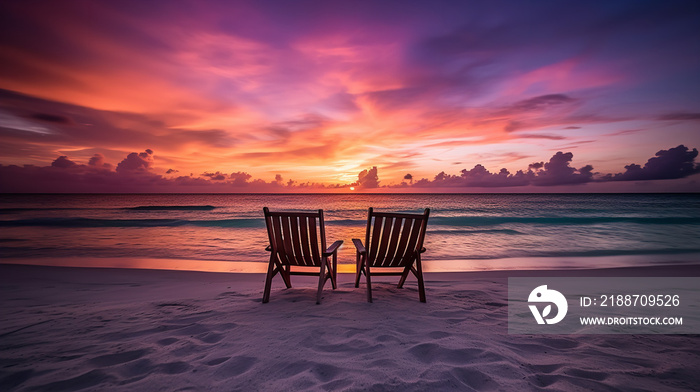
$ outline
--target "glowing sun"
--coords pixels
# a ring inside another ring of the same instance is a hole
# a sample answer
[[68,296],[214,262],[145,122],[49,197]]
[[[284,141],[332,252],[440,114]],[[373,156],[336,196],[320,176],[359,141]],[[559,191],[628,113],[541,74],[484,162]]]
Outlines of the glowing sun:
[[351,186],[349,189],[352,191],[356,190],[355,189],[355,187]]

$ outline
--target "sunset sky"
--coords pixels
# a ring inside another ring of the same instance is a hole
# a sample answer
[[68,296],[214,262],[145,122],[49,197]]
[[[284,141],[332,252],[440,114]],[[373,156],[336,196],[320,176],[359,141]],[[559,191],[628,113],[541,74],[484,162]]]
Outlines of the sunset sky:
[[536,1],[397,1],[249,1],[7,1],[0,3],[0,176],[2,191],[270,191],[337,190],[429,191],[433,190],[582,191],[700,191],[696,148],[700,148],[700,4],[696,1],[606,1],[588,2]]

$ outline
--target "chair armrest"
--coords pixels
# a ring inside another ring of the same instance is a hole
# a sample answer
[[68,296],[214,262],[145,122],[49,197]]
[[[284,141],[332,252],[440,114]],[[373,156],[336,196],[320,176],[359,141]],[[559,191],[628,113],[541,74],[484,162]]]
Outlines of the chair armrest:
[[324,252],[323,251],[323,256],[329,256],[337,252],[337,249],[342,245],[343,241],[340,240],[335,242]]
[[269,252],[273,251],[272,250],[272,247],[269,245],[264,249]]
[[420,253],[422,253],[426,252],[426,248],[424,247],[423,246],[420,250]]
[[352,239],[353,242],[359,254],[365,254],[366,252],[366,250],[360,239]]

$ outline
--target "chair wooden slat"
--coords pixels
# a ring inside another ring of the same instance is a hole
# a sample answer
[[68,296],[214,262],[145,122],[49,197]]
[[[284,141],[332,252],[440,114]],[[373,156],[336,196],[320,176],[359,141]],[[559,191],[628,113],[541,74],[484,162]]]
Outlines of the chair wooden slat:
[[285,250],[284,241],[282,234],[281,217],[272,215],[271,219],[273,223],[274,234],[276,243],[275,250],[277,254],[276,255],[283,264],[288,264],[289,262],[287,258]]
[[400,240],[398,244],[396,253],[390,265],[398,265],[403,259],[405,254],[406,248],[411,232],[411,228],[413,227],[413,223],[416,219],[407,219],[404,219],[404,222]]
[[303,257],[306,265],[313,265],[313,261],[309,241],[309,232],[308,217],[301,217],[300,220],[301,247]]
[[394,218],[394,226],[388,247],[385,262],[384,260],[383,265],[392,265],[396,254],[399,250],[397,246],[399,238],[403,228],[403,222],[406,220],[403,218]]
[[288,264],[293,265],[298,265],[294,257],[294,253],[293,249],[291,232],[290,225],[290,216],[281,215],[283,239],[284,247]]
[[373,227],[372,238],[370,242],[368,251],[369,253],[368,263],[371,265],[375,262],[377,256],[381,234],[384,224],[385,218],[381,218],[375,217]]
[[319,247],[316,228],[317,228],[316,223],[316,219],[313,217],[309,217],[309,224],[310,232],[309,230],[310,239],[310,243],[312,254],[312,258],[314,261],[319,260],[320,265],[320,258]]
[[397,264],[397,266],[405,266],[413,261],[415,257],[415,252],[418,239],[421,229],[422,219],[415,219],[411,231],[411,235],[409,240],[407,244],[404,256]]
[[376,259],[371,262],[371,266],[381,266],[386,260],[387,250],[389,241],[393,227],[393,224],[395,220],[393,217],[386,217],[383,224],[382,233]]
[[318,212],[319,217],[318,221],[320,237],[321,252],[325,252],[327,248],[325,230],[325,225],[324,221],[323,210],[319,209],[319,214]]
[[365,239],[366,249],[369,250],[370,238],[371,225],[372,223],[373,209],[371,206],[368,210],[368,216],[366,228],[366,234]]
[[290,217],[290,222],[292,238],[292,248],[294,252],[294,258],[296,261],[297,265],[306,265],[306,262],[302,255],[301,242],[299,231],[299,217]]

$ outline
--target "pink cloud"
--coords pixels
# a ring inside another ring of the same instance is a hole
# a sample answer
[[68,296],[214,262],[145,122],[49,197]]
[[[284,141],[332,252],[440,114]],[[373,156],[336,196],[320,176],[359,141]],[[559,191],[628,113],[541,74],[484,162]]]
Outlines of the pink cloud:
[[[0,6],[8,21],[0,27],[0,161],[5,164],[45,166],[61,155],[95,168],[108,168],[106,161],[117,162],[115,173],[164,174],[147,152],[128,154],[149,145],[158,151],[158,163],[184,173],[247,173],[251,179],[219,179],[254,188],[259,178],[272,178],[283,169],[292,173],[299,184],[342,184],[353,181],[357,172],[374,165],[383,173],[382,184],[398,183],[409,169],[417,178],[447,169],[444,162],[469,162],[490,168],[523,163],[499,152],[512,151],[520,157],[577,147],[586,157],[617,164],[620,159],[632,160],[664,143],[694,145],[700,139],[689,124],[697,122],[694,89],[677,80],[694,80],[699,61],[694,57],[689,10],[671,5],[640,6],[629,3],[614,12],[608,9],[572,13],[569,6],[525,5],[515,2],[508,7],[484,4],[475,20],[471,2],[446,3],[437,8],[418,4],[358,3],[350,7],[336,3],[271,4],[265,3],[155,3],[145,6],[127,2],[93,2],[86,4],[7,2]],[[598,135],[617,133],[619,124],[626,129],[662,129],[639,137],[622,133],[609,142]],[[181,184],[200,184],[200,180],[181,179]],[[489,152],[494,156],[489,163],[479,159]],[[607,153],[612,147],[626,155]]]

